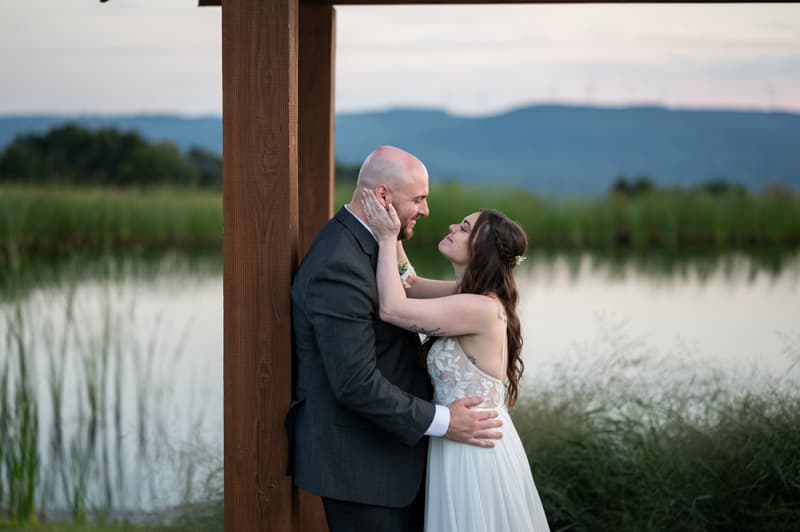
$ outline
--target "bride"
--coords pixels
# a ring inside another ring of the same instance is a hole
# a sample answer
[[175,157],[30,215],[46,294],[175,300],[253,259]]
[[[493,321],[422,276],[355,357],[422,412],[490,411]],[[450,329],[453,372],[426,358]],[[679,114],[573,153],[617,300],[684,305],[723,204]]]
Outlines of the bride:
[[477,407],[500,412],[503,437],[491,448],[475,447],[440,438],[431,438],[429,442],[425,510],[425,530],[429,532],[537,532],[549,529],[524,449],[508,412],[517,400],[523,365],[520,357],[522,338],[516,308],[518,296],[512,270],[521,261],[527,245],[527,238],[520,226],[500,213],[490,210],[475,212],[450,227],[450,232],[439,242],[438,249],[452,264],[456,275],[456,294],[428,299],[408,298],[404,289],[414,279],[398,273],[398,235],[401,225],[392,203],[384,207],[372,191],[364,191],[362,201],[368,222],[380,244],[377,274],[381,319],[398,326],[427,335],[428,339],[423,346],[429,375],[434,387],[434,402],[443,406],[463,397],[481,396],[485,401]]

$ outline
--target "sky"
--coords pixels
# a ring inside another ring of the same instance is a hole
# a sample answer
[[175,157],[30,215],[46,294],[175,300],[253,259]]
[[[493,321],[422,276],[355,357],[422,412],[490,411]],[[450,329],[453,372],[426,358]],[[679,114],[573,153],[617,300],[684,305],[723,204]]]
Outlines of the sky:
[[[726,108],[800,112],[800,4],[680,5],[554,5],[337,7],[336,110],[340,113],[406,107],[440,108],[459,115],[488,115],[531,104],[552,103],[610,106],[659,105],[676,108]],[[221,10],[217,7],[197,7],[197,0],[52,0],[0,1],[0,114],[107,114],[166,113],[192,116],[221,114]]]

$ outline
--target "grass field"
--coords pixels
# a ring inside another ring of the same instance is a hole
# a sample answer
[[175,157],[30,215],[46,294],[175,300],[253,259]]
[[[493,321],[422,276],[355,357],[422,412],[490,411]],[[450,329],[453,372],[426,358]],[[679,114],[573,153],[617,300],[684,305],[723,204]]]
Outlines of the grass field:
[[[595,200],[546,200],[523,191],[467,187],[453,183],[432,185],[430,195],[431,216],[418,224],[413,245],[428,250],[447,232],[447,225],[480,208],[496,208],[519,222],[526,229],[532,247],[552,249],[582,249],[598,251],[620,249],[661,252],[778,249],[796,249],[800,244],[800,198],[787,191],[750,195],[733,192],[715,195],[709,193],[674,190],[659,190],[637,197],[614,196]],[[222,200],[219,192],[200,189],[163,188],[146,191],[92,188],[1,186],[0,191],[0,257],[64,254],[78,249],[91,252],[202,246],[220,247],[222,240]],[[342,184],[336,188],[334,209],[348,201],[352,186]]]
[[0,190],[0,252],[8,257],[67,254],[77,251],[103,251],[136,248],[188,247],[202,245],[220,245],[222,238],[222,199],[218,192],[196,189],[163,188],[146,191],[94,188],[2,186]]
[[[564,200],[542,199],[524,191],[473,188],[454,184],[444,184],[431,187],[429,203],[431,213],[429,219],[418,223],[416,233],[422,243],[437,242],[447,230],[447,225],[461,219],[471,212],[484,208],[498,209],[519,222],[525,229],[532,246],[554,249],[574,249],[605,250],[617,248],[640,250],[674,251],[684,249],[706,249],[717,250],[780,247],[795,247],[800,244],[800,198],[786,192],[756,196],[732,193],[717,195],[676,190],[661,190],[637,197],[614,196],[593,200]],[[340,197],[347,197],[347,191],[342,191]]]
[[688,386],[657,396],[626,394],[623,389],[549,392],[539,394],[516,409],[514,414],[552,530],[611,530],[619,532],[679,530],[708,531],[794,531],[800,521],[800,402],[796,393],[778,392],[735,394],[713,387],[702,392]]
[[222,502],[211,502],[201,510],[176,518],[169,524],[103,523],[102,522],[78,524],[64,522],[30,523],[17,523],[0,521],[0,532],[155,532],[220,532],[224,530]]

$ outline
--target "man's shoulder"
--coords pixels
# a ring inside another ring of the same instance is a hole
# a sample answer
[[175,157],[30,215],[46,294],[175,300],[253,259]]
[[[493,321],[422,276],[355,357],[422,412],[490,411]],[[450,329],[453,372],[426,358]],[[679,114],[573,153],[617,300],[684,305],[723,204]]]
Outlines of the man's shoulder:
[[347,270],[367,268],[371,269],[369,257],[362,249],[355,235],[335,218],[328,221],[319,232],[300,264],[298,274],[307,277],[321,271],[346,269]]
[[[348,293],[350,289],[356,288],[355,293],[360,293],[374,286],[375,273],[369,256],[363,252],[355,235],[335,219],[332,219],[321,229],[299,266],[292,283],[292,300],[304,304],[307,295],[313,286],[318,287],[316,293],[323,289],[329,298]],[[371,277],[372,283],[367,282]]]
[[310,260],[321,259],[325,261],[341,257],[345,257],[352,254],[357,244],[355,237],[346,227],[335,218],[331,218],[318,233],[308,251],[303,262]]

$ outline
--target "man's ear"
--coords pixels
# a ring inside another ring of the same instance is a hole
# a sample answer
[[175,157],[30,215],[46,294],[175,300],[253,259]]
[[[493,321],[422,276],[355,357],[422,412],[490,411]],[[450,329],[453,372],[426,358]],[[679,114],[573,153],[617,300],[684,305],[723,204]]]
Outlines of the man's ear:
[[375,189],[375,193],[378,200],[383,207],[388,207],[387,206],[391,200],[391,195],[388,186],[384,184],[379,184]]

